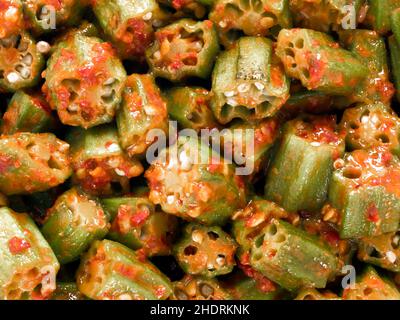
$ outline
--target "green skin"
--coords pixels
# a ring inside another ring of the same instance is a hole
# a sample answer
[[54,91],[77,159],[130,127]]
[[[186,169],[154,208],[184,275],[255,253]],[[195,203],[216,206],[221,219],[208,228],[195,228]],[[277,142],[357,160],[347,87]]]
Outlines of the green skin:
[[175,87],[165,92],[164,96],[167,101],[167,105],[169,116],[173,119],[177,121],[182,128],[187,128],[199,131],[202,129],[209,129],[218,127],[218,124],[210,107],[210,95],[207,90],[199,87]]
[[[146,58],[149,65],[154,76],[164,78],[174,82],[179,82],[190,77],[197,77],[206,79],[210,74],[212,70],[215,58],[219,51],[218,36],[214,24],[207,20],[199,22],[189,19],[183,19],[158,30],[155,34],[155,40],[152,46],[146,50]],[[196,60],[194,66],[180,57],[188,53],[194,53]],[[162,44],[169,43],[171,50],[164,54],[162,52]],[[195,48],[192,42],[188,40],[194,38],[201,43],[201,48]],[[165,40],[164,35],[170,35],[171,39]],[[160,59],[156,58],[159,53]],[[161,44],[160,39],[164,41]]]
[[394,112],[390,108],[380,103],[369,105],[360,105],[356,107],[347,109],[344,113],[341,122],[339,126],[340,130],[346,133],[346,145],[349,150],[363,149],[365,150],[377,146],[384,146],[390,149],[392,153],[398,156],[400,155],[400,145],[399,141],[400,131],[400,120]]
[[58,282],[55,290],[50,298],[50,300],[66,300],[70,301],[75,300],[87,300],[87,299],[84,295],[80,293],[77,287],[76,283],[70,282],[72,283],[64,282]]
[[393,10],[391,14],[391,26],[394,37],[395,36],[397,43],[400,43],[400,8],[396,8],[398,9]]
[[[23,295],[32,294],[41,283],[45,274],[51,269],[54,282],[55,276],[59,268],[59,264],[52,250],[35,224],[27,214],[16,213],[9,209],[5,207],[0,209],[0,222],[2,226],[2,236],[0,242],[0,257],[2,262],[0,269],[0,300],[9,300],[21,299]],[[38,295],[48,296],[56,288],[46,288],[42,287],[42,292],[37,292]],[[31,275],[31,284],[29,279]]]
[[[4,71],[4,78],[0,78],[0,92],[16,92],[17,90],[34,87],[38,84],[45,62],[43,55],[37,51],[36,42],[28,33],[22,32],[20,34],[10,37],[10,43],[6,46],[0,44],[0,69]],[[11,73],[16,73],[19,79],[15,82],[9,82],[7,76]],[[26,63],[24,59],[31,54],[32,59],[30,63]],[[25,73],[21,70],[24,68],[29,70],[28,78],[26,75],[22,76]],[[20,41],[17,41],[18,37],[22,37]]]
[[396,37],[394,35],[389,37],[389,45],[391,61],[392,73],[395,86],[396,90],[396,96],[398,101],[400,101],[400,47],[399,42],[396,41]]
[[[181,239],[174,245],[173,252],[178,263],[184,271],[188,274],[200,276],[207,278],[212,278],[230,273],[236,264],[235,260],[236,242],[226,233],[219,227],[207,227],[197,224],[189,224],[184,230]],[[220,264],[219,259],[223,259]]]
[[340,300],[342,299],[338,297],[333,294],[331,294],[327,296],[317,290],[313,288],[305,288],[307,289],[302,289],[298,294],[295,300]]
[[0,191],[7,195],[22,194],[27,194],[44,191],[63,183],[69,178],[72,172],[70,165],[68,154],[69,145],[58,139],[52,134],[17,133],[9,136],[2,136],[0,139],[0,160],[2,164],[2,168],[0,176]]
[[320,288],[324,288],[328,282],[334,277],[338,270],[338,260],[327,245],[317,238],[300,229],[297,228],[286,222],[274,219],[263,231],[252,246],[250,256],[250,263],[253,268],[261,273],[284,288],[290,291],[295,291],[304,286]]
[[111,228],[107,237],[112,240],[119,242],[134,250],[142,249],[147,256],[167,255],[171,253],[171,235],[175,233],[177,225],[177,220],[174,216],[155,211],[154,205],[149,201],[147,197],[124,197],[122,198],[110,198],[102,200],[103,207],[112,218]]
[[335,109],[333,102],[333,97],[321,92],[315,91],[302,91],[300,92],[292,93],[290,97],[280,111],[279,115],[281,115],[285,118],[289,116],[295,116],[302,113],[321,114],[330,112]]
[[25,91],[19,90],[13,96],[6,111],[3,116],[3,120],[0,127],[0,132],[3,134],[10,135],[19,132],[29,132],[36,133],[52,131],[56,125],[56,120],[52,115],[46,102],[42,98],[41,96],[31,94]]
[[369,7],[366,19],[366,24],[374,30],[383,35],[387,34],[391,29],[391,14],[395,9],[400,8],[400,0],[368,0]]
[[284,128],[282,139],[270,167],[265,186],[265,195],[266,199],[273,201],[280,205],[289,212],[295,212],[299,210],[314,211],[321,209],[327,198],[328,188],[330,179],[333,169],[333,163],[336,158],[341,156],[344,152],[344,143],[338,136],[338,143],[333,144],[321,142],[314,142],[297,135],[296,128],[302,125],[303,119],[296,119],[287,123]]
[[117,123],[120,145],[127,151],[130,156],[144,154],[147,148],[153,141],[149,141],[147,134],[153,129],[159,129],[167,132],[167,125],[168,116],[166,103],[164,102],[159,89],[155,83],[154,78],[150,75],[141,75],[135,74],[128,77],[124,91],[122,103],[117,113]]
[[[188,221],[196,221],[208,225],[224,225],[231,216],[233,212],[244,205],[245,197],[245,186],[240,176],[235,175],[235,166],[224,162],[218,154],[196,138],[180,137],[177,144],[161,151],[159,159],[153,163],[144,175],[149,182],[150,192],[150,200],[155,204],[160,204],[164,212],[176,215]],[[183,165],[179,160],[171,166],[170,161],[175,153],[180,157],[184,151],[189,159],[188,164]],[[189,165],[196,158],[191,157],[198,150],[200,164]],[[167,159],[166,163],[162,162],[163,158]]]
[[46,81],[43,90],[52,109],[56,109],[62,124],[73,126],[80,126],[86,129],[98,125],[111,122],[121,101],[123,88],[126,78],[126,72],[121,62],[115,54],[110,44],[102,42],[99,38],[86,36],[78,32],[67,37],[57,45],[47,64],[45,76]]
[[[168,278],[161,273],[155,266],[146,260],[141,258],[133,251],[121,244],[108,240],[94,242],[88,252],[82,257],[80,266],[77,272],[77,285],[80,292],[91,299],[100,300],[107,299],[116,300],[121,299],[144,300],[166,300],[172,293],[172,286]],[[99,259],[100,256],[105,259]]]
[[393,282],[386,277],[382,276],[371,266],[367,266],[361,275],[357,277],[357,280],[353,289],[349,288],[345,289],[342,295],[343,300],[400,300],[400,293]]
[[[243,37],[237,42],[235,47],[227,51],[222,52],[218,58],[212,74],[212,94],[211,107],[215,116],[220,123],[225,124],[236,118],[240,118],[247,121],[262,119],[268,117],[274,116],[279,110],[289,97],[289,82],[275,56],[272,49],[272,41],[266,38],[254,37]],[[243,92],[243,86],[247,89]],[[278,81],[274,80],[278,77]]]
[[42,233],[52,248],[58,260],[62,265],[79,259],[80,255],[88,249],[92,242],[103,239],[107,234],[109,227],[108,218],[103,209],[97,200],[86,195],[76,188],[72,188],[60,196],[52,208],[48,212],[47,217],[41,229]]
[[352,53],[339,47],[335,47],[335,42],[327,35],[323,33],[306,29],[282,29],[279,34],[276,53],[283,63],[286,73],[293,78],[300,80],[303,86],[310,90],[315,90],[332,95],[351,95],[355,87],[362,83],[366,78],[369,72],[367,67]]
[[376,237],[366,238],[361,239],[359,243],[359,248],[357,256],[358,259],[364,262],[375,265],[388,270],[395,272],[400,272],[400,251],[397,240],[398,236],[398,232],[394,232],[381,235]]

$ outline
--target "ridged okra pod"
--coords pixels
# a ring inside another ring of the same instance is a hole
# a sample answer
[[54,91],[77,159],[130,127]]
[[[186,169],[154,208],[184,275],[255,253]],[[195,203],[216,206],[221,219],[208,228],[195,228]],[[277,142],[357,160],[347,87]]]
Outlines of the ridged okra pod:
[[369,27],[381,34],[387,34],[391,29],[391,14],[395,9],[400,8],[400,0],[369,0],[368,2],[369,8],[367,13],[366,18],[365,24]]
[[289,97],[289,81],[285,74],[282,66],[279,60],[274,53],[272,41],[266,38],[256,37],[241,37],[232,49],[222,52],[217,59],[212,76],[212,94],[213,94],[211,106],[216,118],[220,123],[225,124],[236,118],[240,118],[248,121],[274,116],[286,101]]
[[109,227],[109,220],[98,200],[85,194],[75,187],[62,194],[48,211],[44,223],[41,228],[42,233],[52,248],[58,260],[62,265],[73,261],[79,259],[81,254],[87,250],[93,241],[103,239],[107,234]]
[[100,300],[166,300],[172,293],[172,287],[168,278],[164,275],[152,264],[135,252],[126,247],[121,244],[108,240],[94,242],[88,252],[82,257],[80,266],[77,273],[77,283],[79,291],[91,299]]
[[288,211],[294,211],[302,210],[315,211],[321,209],[327,197],[329,183],[333,168],[333,164],[335,160],[341,157],[344,152],[344,141],[336,131],[336,118],[333,116],[304,116],[288,122],[287,122],[283,130],[283,134],[276,154],[272,160],[267,176],[265,187],[265,195],[267,199],[276,202]]
[[396,39],[397,42],[400,43],[400,7],[391,12],[391,27],[393,34]]
[[1,262],[0,273],[0,300],[12,300],[23,299],[29,297],[40,299],[47,297],[55,290],[55,278],[59,268],[59,264],[53,252],[35,224],[27,214],[13,212],[11,209],[4,207],[0,209],[0,223],[2,227],[0,242],[0,258]]
[[52,109],[56,110],[61,121],[64,125],[77,126],[87,128],[112,121],[121,100],[122,91],[126,78],[126,72],[110,44],[102,41],[98,38],[85,36],[79,33],[69,35],[64,41],[59,43],[48,61],[45,76],[46,81],[43,90]]
[[400,101],[400,43],[395,39],[397,38],[393,35],[388,38],[390,53],[392,72],[393,79],[396,90],[396,96],[398,101]]
[[71,173],[70,161],[68,153],[69,149],[69,145],[63,141],[57,139],[55,135],[50,134],[17,133],[13,135],[4,135],[0,137],[0,191],[7,195],[20,194],[26,194],[44,191],[63,183],[70,177]]

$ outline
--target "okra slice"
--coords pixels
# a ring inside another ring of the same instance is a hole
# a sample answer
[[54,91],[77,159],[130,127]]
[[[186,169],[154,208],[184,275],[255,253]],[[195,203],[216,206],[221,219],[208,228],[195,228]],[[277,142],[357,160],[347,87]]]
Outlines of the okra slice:
[[336,130],[336,116],[304,116],[288,122],[284,126],[282,138],[277,151],[273,159],[268,172],[265,187],[265,195],[266,199],[273,201],[280,205],[285,209],[292,212],[303,210],[315,212],[321,209],[327,198],[329,182],[333,169],[333,162],[344,154],[344,141]]
[[172,243],[177,227],[177,218],[173,216],[157,210],[147,197],[135,197],[108,198],[102,200],[103,207],[111,215],[112,219],[111,227],[108,236],[109,239],[119,242],[134,250],[140,249],[147,256],[161,256],[171,254]]
[[24,13],[28,21],[29,28],[36,34],[39,35],[45,33],[54,32],[58,29],[64,26],[71,26],[76,25],[80,21],[84,11],[84,9],[88,2],[87,0],[59,0],[55,1],[51,0],[22,0],[24,5]]
[[218,124],[214,116],[210,106],[211,100],[211,95],[208,90],[198,87],[175,87],[166,91],[164,95],[167,101],[167,105],[169,116],[178,122],[181,127],[192,129],[198,131],[202,129],[210,129],[218,127]]
[[172,293],[172,286],[168,278],[164,275],[152,264],[143,257],[121,244],[108,240],[94,242],[88,252],[82,257],[80,266],[77,272],[77,285],[80,292],[91,299],[100,300],[166,300]]
[[394,88],[390,80],[385,39],[378,34],[377,32],[368,30],[346,30],[339,33],[341,45],[350,51],[369,69],[369,73],[363,84],[356,88],[348,104],[349,106],[353,102],[372,103],[379,102],[390,105],[394,92]]
[[367,263],[372,264],[391,271],[396,272],[400,272],[400,252],[399,245],[400,235],[398,231],[396,232],[388,233],[384,234],[374,237],[366,238],[362,238],[359,243],[359,250],[357,255],[358,259]]
[[37,50],[36,41],[27,33],[22,31],[19,33],[6,38],[0,39],[0,92],[14,92],[20,89],[29,88],[35,86],[38,82],[40,78],[40,74],[44,65],[44,59],[41,53]]
[[108,218],[98,200],[85,194],[75,187],[62,194],[48,211],[43,226],[40,228],[42,233],[52,248],[58,260],[62,265],[79,259],[80,255],[88,249],[92,242],[103,239],[107,234],[109,227],[109,223]]
[[216,118],[220,123],[225,124],[236,118],[240,118],[247,121],[254,120],[259,120],[268,117],[274,116],[283,105],[289,97],[289,83],[279,59],[275,56],[272,41],[266,38],[258,37],[242,37],[237,42],[233,48],[220,54],[215,65],[212,76],[212,101],[211,106]]
[[235,259],[235,254],[237,246],[236,242],[225,232],[219,227],[208,227],[197,224],[191,223],[184,228],[181,239],[175,244],[173,249],[174,255],[182,269],[188,274],[201,276],[207,278],[213,278],[220,275],[224,275],[231,272],[236,264]]
[[380,275],[378,273],[372,266],[367,266],[364,271],[362,275],[358,277],[354,288],[349,287],[344,290],[342,296],[343,300],[400,300],[400,293],[397,289],[394,283],[387,278]]
[[254,36],[267,36],[273,30],[279,28],[291,28],[291,15],[289,9],[289,0],[279,0],[275,1],[261,0],[217,0],[209,16],[211,21],[217,26],[221,41],[224,46],[229,48],[241,35]]
[[72,172],[68,153],[69,149],[69,145],[63,141],[57,139],[55,135],[46,133],[41,134],[25,133],[17,133],[13,135],[4,135],[0,137],[0,191],[6,195],[25,194],[44,191],[63,183],[69,178]]
[[0,19],[1,23],[0,28],[0,39],[8,38],[12,36],[20,33],[24,28],[23,6],[21,0],[3,0],[0,9]]
[[388,40],[390,52],[391,63],[393,80],[395,85],[396,91],[396,96],[398,101],[400,101],[400,45],[397,41],[395,36],[393,35],[388,38]]
[[300,291],[296,297],[295,300],[342,300],[337,295],[329,291],[323,291],[321,292],[313,288],[305,288]]
[[235,211],[244,205],[245,197],[245,185],[241,176],[236,175],[235,166],[228,163],[198,138],[181,136],[175,144],[168,148],[161,151],[158,157],[151,165],[145,174],[150,190],[149,199],[155,204],[160,204],[164,212],[176,215],[186,220],[192,221],[194,220],[209,225],[223,225]]
[[141,163],[137,160],[133,158],[129,158],[123,151],[119,144],[117,129],[112,125],[104,125],[86,130],[79,128],[73,128],[66,138],[71,143],[71,157],[72,167],[74,171],[73,178],[73,182],[79,184],[87,193],[95,195],[110,195],[114,192],[129,192],[129,179],[137,176],[141,174],[143,170]]
[[379,33],[383,35],[388,33],[391,29],[391,14],[395,9],[400,8],[400,0],[369,0],[368,2],[369,8],[367,12],[365,23],[366,25]]
[[342,48],[336,43],[326,34],[320,32],[307,29],[282,29],[278,36],[276,53],[283,63],[286,73],[293,78],[300,80],[303,86],[310,90],[315,90],[332,95],[349,95],[353,93],[355,87],[363,83],[368,74],[368,68],[352,53]]
[[98,38],[85,36],[77,32],[59,43],[48,61],[45,76],[46,81],[43,90],[52,109],[56,110],[62,124],[87,128],[102,124],[111,122],[121,101],[122,92],[126,77],[125,70],[110,44],[102,41]]
[[381,103],[377,103],[370,105],[362,105],[352,108],[346,109],[344,113],[339,127],[346,135],[346,142],[348,150],[362,149],[366,150],[378,146],[386,146],[394,155],[400,155],[400,147],[399,143],[400,131],[400,120],[391,108]]
[[252,245],[250,257],[250,263],[253,268],[261,273],[287,290],[294,291],[299,289],[304,286],[319,288],[325,288],[326,284],[335,277],[338,267],[338,260],[327,245],[319,239],[310,235],[306,232],[293,226],[286,222],[274,219],[265,228]]
[[[290,0],[290,9],[293,16],[293,19],[296,25],[302,27],[328,33],[333,30],[336,31],[343,28],[343,22],[347,23],[350,19],[349,15],[357,14],[354,18],[356,25],[351,27],[356,29],[358,17],[363,0]],[[347,9],[348,8],[353,8],[354,12]]]
[[183,19],[158,30],[155,34],[155,40],[152,46],[146,50],[146,59],[153,73],[157,77],[162,77],[174,82],[178,82],[189,77],[207,78],[210,74],[213,66],[214,60],[219,50],[218,38],[216,30],[213,23],[208,20],[198,22],[190,19]]
[[0,132],[3,134],[10,135],[19,132],[29,132],[33,133],[48,132],[55,128],[57,123],[51,112],[51,110],[43,96],[39,93],[19,90],[13,96],[3,117],[0,128]]
[[127,1],[113,0],[98,0],[92,2],[92,7],[99,23],[105,33],[117,48],[122,59],[138,60],[142,60],[146,49],[150,46],[154,39],[154,30],[153,25],[158,27],[163,24],[166,18],[165,13],[162,12],[156,0]]
[[172,297],[173,300],[230,300],[233,298],[228,291],[223,288],[217,280],[213,279],[209,279],[196,276],[186,275],[182,280],[173,283],[174,287],[174,293]]
[[56,286],[56,288],[52,295],[51,294],[50,300],[85,300],[87,299],[84,295],[80,293],[77,287],[76,283],[70,282],[58,282]]
[[0,223],[2,227],[0,242],[0,256],[1,260],[0,275],[0,300],[15,300],[23,298],[26,295],[31,295],[35,298],[48,297],[55,289],[55,281],[56,275],[59,269],[59,264],[50,247],[40,232],[35,224],[27,214],[13,212],[11,209],[4,207],[0,209]]
[[389,150],[384,147],[377,147],[367,150],[357,150],[346,154],[343,160],[339,160],[336,164],[329,188],[329,201],[335,208],[339,210],[340,218],[340,237],[343,239],[368,237],[377,236],[384,233],[394,232],[398,230],[400,215],[400,198],[399,190],[400,164],[397,157],[393,156]]
[[120,144],[128,153],[131,156],[143,154],[154,141],[148,138],[148,134],[151,130],[156,129],[167,131],[168,123],[167,125],[168,116],[166,103],[161,96],[160,90],[154,82],[154,78],[150,75],[143,75],[135,74],[128,77],[123,93],[121,106],[117,112],[117,124]]

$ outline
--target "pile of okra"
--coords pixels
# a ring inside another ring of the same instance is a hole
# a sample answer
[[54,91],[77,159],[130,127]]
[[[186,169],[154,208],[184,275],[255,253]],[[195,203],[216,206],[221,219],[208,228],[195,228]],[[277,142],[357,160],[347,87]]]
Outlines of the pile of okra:
[[[397,113],[400,109],[400,0],[0,0],[0,300],[293,300],[400,300],[400,119]],[[203,137],[204,131],[216,133],[208,140]],[[195,162],[194,155],[203,156]]]

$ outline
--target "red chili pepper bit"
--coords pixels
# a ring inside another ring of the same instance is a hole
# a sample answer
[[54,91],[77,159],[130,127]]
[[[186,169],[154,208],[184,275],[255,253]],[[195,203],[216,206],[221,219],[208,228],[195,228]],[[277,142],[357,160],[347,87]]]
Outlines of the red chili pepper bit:
[[131,227],[132,226],[136,227],[140,226],[146,221],[150,214],[149,210],[139,210],[133,214],[130,220]]
[[163,286],[158,286],[155,291],[156,296],[159,300],[161,298],[165,295],[166,291],[166,288]]
[[19,254],[23,252],[31,247],[30,243],[24,239],[22,238],[14,237],[9,240],[8,244],[10,252],[14,255]]
[[375,205],[376,204],[372,204],[368,207],[367,212],[367,219],[372,222],[377,223],[379,220],[379,214],[378,210]]

